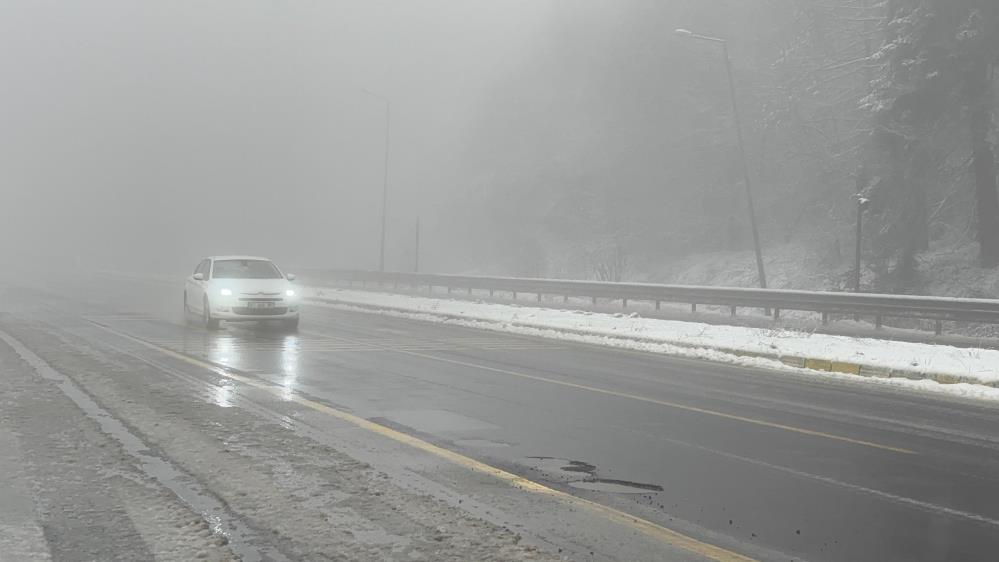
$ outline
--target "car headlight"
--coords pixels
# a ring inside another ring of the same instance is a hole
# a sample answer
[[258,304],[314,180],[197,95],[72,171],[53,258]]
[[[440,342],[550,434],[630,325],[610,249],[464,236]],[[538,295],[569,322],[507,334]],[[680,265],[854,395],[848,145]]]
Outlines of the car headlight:
[[295,296],[295,291],[291,289],[289,289],[285,291],[286,296],[291,297]]
[[232,291],[230,289],[226,288],[222,288],[219,293],[223,296],[230,296],[232,295]]

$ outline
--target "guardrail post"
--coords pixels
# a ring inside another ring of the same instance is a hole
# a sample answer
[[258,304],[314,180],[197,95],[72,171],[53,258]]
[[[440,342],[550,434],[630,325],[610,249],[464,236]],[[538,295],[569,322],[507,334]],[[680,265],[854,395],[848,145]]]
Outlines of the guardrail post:
[[775,321],[780,319],[780,309],[774,307],[773,312],[773,318]]
[[494,289],[489,289],[489,294],[490,298],[493,298],[494,296]]
[[568,295],[563,295],[563,304],[568,303],[568,299],[569,299]]
[[623,298],[622,301],[622,308],[627,308],[628,303],[628,299],[627,298]]
[[730,316],[735,317],[737,308],[736,306],[731,306],[730,309]]
[[592,305],[595,306],[597,305],[597,297],[592,297]]
[[882,329],[882,316],[878,315],[875,318],[875,328],[878,329]]
[[470,295],[472,295],[472,291],[473,291],[471,287],[470,286],[467,290],[467,294]]
[[540,303],[542,302],[542,293],[538,293],[537,296],[537,302]]
[[691,303],[691,312],[692,314],[696,314],[697,310],[697,304],[695,303]]
[[515,290],[513,293],[512,291],[512,300],[517,300],[518,294]]
[[447,293],[449,296],[452,292],[452,287],[449,285],[447,288]]
[[942,333],[942,321],[940,320],[936,320],[935,323],[935,335],[941,335]]
[[657,300],[655,302],[655,308],[658,312],[661,308],[661,301]]
[[826,312],[822,312],[822,324],[824,325],[828,325],[829,317],[828,313]]

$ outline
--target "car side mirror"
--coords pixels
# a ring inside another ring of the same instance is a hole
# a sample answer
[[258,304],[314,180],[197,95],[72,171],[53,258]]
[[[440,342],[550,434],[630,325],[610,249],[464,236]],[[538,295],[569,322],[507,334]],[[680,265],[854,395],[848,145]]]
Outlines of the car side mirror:
[[200,273],[196,273],[193,275],[193,279],[197,281],[202,281],[204,280],[204,276],[203,273],[202,273],[198,272]]
[[287,275],[286,273],[286,279],[289,281],[295,281],[297,277],[296,275],[292,273],[288,273]]

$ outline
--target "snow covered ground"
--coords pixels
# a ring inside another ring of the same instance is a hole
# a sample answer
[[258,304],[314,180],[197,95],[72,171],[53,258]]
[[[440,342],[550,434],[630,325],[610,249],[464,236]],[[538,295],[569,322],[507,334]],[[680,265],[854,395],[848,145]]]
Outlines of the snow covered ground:
[[[642,318],[636,314],[610,314],[426,297],[320,287],[303,288],[303,295],[319,305],[378,309],[382,313],[467,326],[648,351],[783,370],[800,371],[832,377],[844,377],[879,384],[911,387],[971,397],[999,400],[999,389],[987,385],[999,385],[999,351],[902,342],[791,331]],[[859,365],[874,376],[862,378],[854,375],[797,368],[781,362],[779,358],[799,358]],[[964,381],[950,384],[936,382],[947,378]]]

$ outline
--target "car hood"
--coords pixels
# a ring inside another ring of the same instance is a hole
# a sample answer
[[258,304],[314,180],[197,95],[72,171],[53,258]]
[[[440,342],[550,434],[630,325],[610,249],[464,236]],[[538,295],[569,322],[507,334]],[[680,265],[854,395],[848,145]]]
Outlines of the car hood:
[[285,279],[212,279],[212,285],[219,289],[227,288],[232,291],[234,295],[247,294],[255,295],[258,294],[283,294],[287,289],[292,288],[290,282]]

